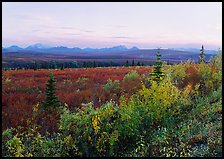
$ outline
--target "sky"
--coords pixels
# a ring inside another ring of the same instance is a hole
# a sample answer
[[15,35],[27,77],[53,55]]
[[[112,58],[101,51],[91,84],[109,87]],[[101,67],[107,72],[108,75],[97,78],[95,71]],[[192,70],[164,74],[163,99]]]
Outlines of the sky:
[[2,2],[2,46],[7,47],[12,45],[16,45],[23,47],[37,43],[41,43],[50,46],[58,46],[77,47],[84,48],[88,47],[95,48],[110,47],[120,45],[124,45],[129,48],[134,46],[141,48],[155,48],[159,47],[166,48],[176,47],[187,48],[201,48],[202,43],[206,49],[217,49],[222,47],[222,2]]

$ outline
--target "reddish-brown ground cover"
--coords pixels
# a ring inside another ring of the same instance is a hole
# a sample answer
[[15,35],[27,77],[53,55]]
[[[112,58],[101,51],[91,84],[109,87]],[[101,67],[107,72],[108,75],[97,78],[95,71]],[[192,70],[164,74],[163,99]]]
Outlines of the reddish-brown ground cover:
[[[130,95],[140,88],[141,83],[138,83],[131,81],[128,83],[122,81],[124,76],[132,70],[136,70],[141,76],[141,78],[144,73],[146,75],[152,71],[152,67],[143,66],[141,67],[135,66],[137,67],[120,67],[98,68],[76,68],[60,70],[52,70],[54,77],[57,81],[56,83],[57,91],[57,95],[59,99],[62,103],[67,103],[71,110],[76,107],[80,107],[82,103],[87,103],[92,101],[96,108],[102,104],[111,99],[118,101],[121,92],[126,92],[127,95]],[[38,103],[41,103],[45,97],[44,93],[46,84],[49,78],[49,74],[50,70],[11,70],[7,71],[3,71],[2,76],[2,126],[4,131],[8,127],[14,127],[18,125],[26,125],[26,119],[32,116],[32,107]],[[107,83],[107,79],[115,80],[119,80],[120,82],[121,89],[117,91],[107,92],[103,91],[102,86]]]
[[[74,108],[81,107],[82,103],[86,103],[93,102],[95,107],[100,107],[102,104],[111,99],[119,103],[119,97],[122,95],[129,96],[137,91],[141,88],[141,80],[149,74],[153,69],[153,67],[145,66],[134,66],[132,67],[123,67],[91,68],[69,68],[62,70],[52,70],[54,77],[57,81],[56,84],[57,90],[56,94],[61,102],[68,105],[70,110],[74,110]],[[20,125],[25,126],[27,125],[26,120],[32,116],[33,106],[38,103],[41,104],[45,97],[45,89],[49,76],[50,70],[43,69],[41,70],[10,70],[2,72],[2,130]],[[184,81],[181,87],[184,87],[190,83],[194,85],[199,82],[200,78],[198,77],[195,65],[188,65],[186,72],[189,76]],[[120,89],[105,91],[103,89],[103,85],[106,84],[108,79],[115,80],[119,80],[120,84]],[[138,80],[131,81],[123,81],[124,76],[132,70],[136,70],[140,77]]]

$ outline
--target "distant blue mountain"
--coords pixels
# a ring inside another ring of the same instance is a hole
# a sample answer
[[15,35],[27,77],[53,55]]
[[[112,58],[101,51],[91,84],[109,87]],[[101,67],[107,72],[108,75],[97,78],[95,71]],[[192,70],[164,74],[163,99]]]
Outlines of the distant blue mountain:
[[[109,48],[86,48],[82,49],[78,47],[69,48],[64,46],[51,47],[46,45],[40,44],[42,43],[36,43],[38,44],[31,45],[25,48],[21,48],[21,47],[15,45],[5,48],[2,47],[2,51],[5,52],[15,52],[22,51],[27,52],[34,51],[32,52],[51,53],[64,53],[68,54],[73,53],[110,53],[121,52],[132,51],[136,51],[140,50],[139,48],[135,47],[135,46],[129,49],[125,46],[122,45],[116,46]],[[200,49],[198,48],[168,48],[167,50],[173,51],[171,50],[187,52],[192,53],[200,53]],[[210,54],[215,55],[213,54],[218,54],[218,50],[209,50],[205,49],[205,54]]]
[[13,45],[7,48],[2,48],[6,51],[14,51],[12,52],[16,51],[20,51],[24,49],[15,45]]
[[[200,53],[200,49],[196,48],[168,48],[168,50],[172,50],[185,51],[195,53]],[[217,51],[215,50],[208,50],[206,49],[204,50],[205,54],[217,54],[218,53],[218,49]]]
[[136,47],[132,47],[130,50],[137,51],[135,50],[140,50]]
[[22,48],[15,45],[12,46],[7,48],[2,48],[2,51],[12,52],[17,51],[32,51],[36,52],[57,53],[106,53],[106,52],[110,53],[117,52],[121,52],[131,50],[139,50],[137,47],[133,47],[129,49],[125,46],[121,45],[120,46],[116,46],[109,48],[99,48],[101,49],[93,48],[86,48],[82,49],[78,47],[69,48],[64,46],[51,47],[38,43],[37,44],[31,45],[25,48]]
[[115,52],[121,52],[130,50],[126,47],[121,45],[119,46],[115,46],[111,48],[102,48],[97,51],[102,52],[112,52],[110,53]]
[[81,52],[85,52],[92,53],[90,52],[94,53],[92,52],[97,53],[101,53],[110,52],[108,53],[117,52],[121,52],[131,50],[126,47],[121,45],[120,46],[116,46],[109,48],[99,48],[101,49],[95,48],[85,48],[80,50]]
[[36,43],[38,44],[31,45],[24,49],[29,50],[42,49],[46,49],[50,48],[50,46],[44,45],[40,43]]
[[[6,48],[2,48],[2,56],[5,57],[14,57],[12,58],[19,57],[46,58],[71,59],[110,59],[116,60],[114,59],[121,60],[128,59],[151,60],[156,60],[156,54],[158,50],[156,49],[138,49],[137,47],[133,47],[129,49],[127,47],[120,45],[121,46],[116,46],[109,48],[86,48],[82,49],[77,47],[70,48],[63,46],[52,47],[48,47],[39,44],[35,44],[27,47],[28,48],[21,48],[17,46],[13,46]],[[160,51],[162,55],[162,60],[169,60],[178,61],[191,59],[197,61],[200,53],[200,49],[184,48],[171,48],[167,49],[161,49]],[[205,50],[205,60],[209,60],[212,56],[218,53],[218,51],[212,50]]]

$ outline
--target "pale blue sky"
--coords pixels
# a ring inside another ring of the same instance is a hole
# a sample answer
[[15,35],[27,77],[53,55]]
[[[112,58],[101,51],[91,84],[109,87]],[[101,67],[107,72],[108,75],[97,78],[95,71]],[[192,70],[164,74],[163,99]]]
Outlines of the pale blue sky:
[[203,43],[206,49],[216,49],[221,48],[222,40],[222,2],[199,2],[195,3],[191,2],[153,2],[74,2],[28,2],[3,2],[2,30],[3,34],[3,48],[14,44],[25,47],[31,44],[40,43],[55,46],[82,47],[80,48],[91,47],[95,48],[108,47],[119,45],[124,45],[128,47],[136,46],[140,48],[173,47],[193,47],[200,48]]

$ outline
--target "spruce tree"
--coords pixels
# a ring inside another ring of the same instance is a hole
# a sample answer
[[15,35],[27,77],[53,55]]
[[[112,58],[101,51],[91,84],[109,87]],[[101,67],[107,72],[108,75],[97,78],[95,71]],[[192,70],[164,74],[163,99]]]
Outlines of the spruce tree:
[[134,59],[132,61],[132,66],[135,66]]
[[60,68],[62,70],[64,70],[64,65],[62,64]]
[[137,66],[141,66],[140,62],[138,60],[137,65]]
[[96,62],[94,60],[93,65],[94,68],[97,67]]
[[204,48],[202,44],[202,49],[200,50],[201,52],[200,53],[199,60],[199,64],[205,63],[205,57]]
[[[207,94],[206,93],[206,86],[204,80],[201,80],[200,82],[199,91],[201,95]],[[205,62],[205,57],[204,48],[202,44],[202,49],[200,50],[201,52],[200,53],[199,60],[199,64],[204,64]]]
[[113,65],[111,60],[110,63],[110,67],[114,66]]
[[149,75],[153,76],[151,77],[157,81],[160,81],[161,79],[164,75],[164,74],[161,70],[163,62],[161,60],[161,56],[162,56],[160,52],[160,51],[159,47],[156,55],[157,57],[156,64],[152,73]]
[[54,73],[50,72],[50,79],[49,79],[47,84],[46,85],[46,89],[45,93],[46,97],[43,103],[43,110],[51,112],[53,110],[55,110],[55,108],[60,106],[61,105],[60,101],[59,101],[57,96],[55,95],[55,91],[58,89],[56,89],[54,84],[56,81],[53,76],[53,74]]
[[125,66],[128,67],[129,65],[129,61],[127,59]]

